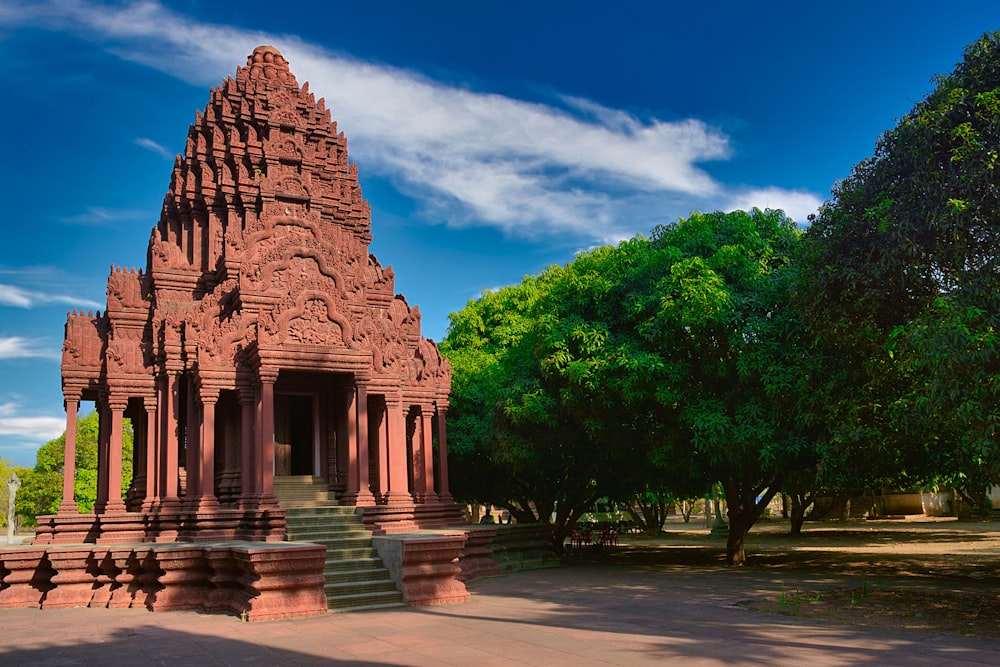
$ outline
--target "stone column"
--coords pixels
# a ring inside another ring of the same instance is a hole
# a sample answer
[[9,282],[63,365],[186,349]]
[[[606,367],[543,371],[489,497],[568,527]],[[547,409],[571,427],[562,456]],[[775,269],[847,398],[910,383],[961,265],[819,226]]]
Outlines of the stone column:
[[146,490],[146,480],[148,472],[147,451],[145,444],[147,440],[147,422],[144,410],[137,412],[133,411],[132,419],[133,429],[133,475],[126,499],[126,505],[129,511],[135,511],[142,503]]
[[95,512],[101,514],[123,513],[127,510],[122,498],[122,450],[123,416],[124,411],[127,407],[127,397],[112,396],[108,399],[106,408],[110,423],[107,436],[107,447],[103,449],[107,457],[107,464],[101,468],[106,472],[98,494],[104,499],[95,506]]
[[198,471],[199,488],[196,495],[192,495],[191,506],[194,512],[210,512],[218,509],[218,502],[214,492],[215,470],[215,409],[219,394],[219,389],[201,386],[200,391],[200,400],[202,405],[199,441],[199,455],[197,461],[189,460],[188,468],[196,467]]
[[377,412],[375,420],[376,425],[375,442],[375,464],[377,468],[375,475],[376,481],[372,490],[378,502],[387,502],[389,491],[389,423],[388,412],[384,399],[376,408]]
[[327,397],[327,463],[328,479],[331,490],[335,490],[340,498],[346,491],[347,484],[349,453],[348,418],[347,412],[348,402],[341,393],[330,393]]
[[[417,417],[416,430],[414,436],[414,458],[415,464],[420,463],[419,477],[421,481],[418,486],[416,501],[422,503],[433,502],[437,500],[434,490],[434,476],[432,430],[432,415],[429,409],[421,408],[421,412]],[[419,460],[416,453],[419,448],[420,454]]]
[[179,442],[178,435],[179,371],[169,369],[163,381],[160,401],[162,410],[160,437],[158,445],[160,466],[159,485],[159,500],[164,510],[173,511],[179,510],[178,485],[178,456]]
[[200,441],[201,422],[196,392],[196,384],[193,375],[189,374],[184,377],[186,388],[186,412],[185,441],[186,445],[185,458],[186,481],[185,500],[184,505],[189,508],[201,494],[201,488],[200,469],[199,464],[201,448]]
[[143,402],[143,408],[145,413],[146,425],[145,433],[146,441],[142,444],[146,449],[146,469],[144,493],[144,499],[142,505],[143,510],[147,511],[156,497],[158,491],[156,482],[159,474],[159,460],[157,456],[157,431],[156,426],[157,420],[156,401],[155,397],[144,397]]
[[375,504],[375,499],[371,491],[369,481],[369,456],[368,445],[369,441],[368,424],[368,401],[367,386],[359,381],[356,385],[349,400],[348,411],[349,444],[348,449],[348,488],[341,502],[346,505],[371,506]]
[[437,494],[440,501],[449,503],[453,501],[449,488],[447,449],[446,422],[447,407],[438,406],[437,410],[439,483]]
[[94,513],[102,513],[108,501],[109,477],[108,467],[110,456],[110,414],[107,403],[107,395],[101,395],[98,399],[96,406],[98,414],[97,478],[97,484]]
[[79,398],[75,396],[65,400],[66,418],[65,443],[64,448],[63,497],[58,510],[58,514],[78,514],[78,508],[75,502],[75,461],[76,447],[77,415],[79,408]]
[[346,462],[346,486],[344,495],[341,500],[344,504],[356,504],[359,487],[357,424],[357,391],[351,391],[346,398],[346,437],[347,441]]
[[369,461],[368,402],[367,385],[359,383],[356,389],[356,407],[357,411],[356,420],[357,434],[359,487],[357,505],[373,505],[375,500],[370,488]]
[[247,509],[256,507],[259,491],[256,485],[256,474],[254,462],[257,439],[255,429],[255,422],[257,399],[255,387],[242,385],[238,389],[238,398],[241,408],[241,438],[240,485],[241,489],[240,504],[242,508]]
[[406,443],[406,421],[401,401],[397,400],[390,402],[387,396],[386,414],[388,429],[388,448],[389,492],[387,498],[387,504],[410,504],[413,500],[408,487],[408,479]]
[[265,507],[277,506],[278,502],[274,492],[274,384],[277,378],[277,371],[266,371],[262,370],[260,375],[261,383],[261,418],[260,422],[261,436],[258,441],[260,446],[256,460],[260,466],[259,470],[260,506]]
[[[222,461],[216,461],[216,466],[221,466],[222,470],[219,485],[217,499],[220,503],[231,503],[239,500],[241,493],[239,482],[239,474],[242,453],[240,440],[235,437],[240,429],[236,427],[241,424],[234,416],[231,410],[231,403],[227,400],[227,409],[221,415],[216,408],[216,419],[223,419],[225,423],[223,429],[224,441],[221,445]],[[220,449],[217,442],[217,454]]]

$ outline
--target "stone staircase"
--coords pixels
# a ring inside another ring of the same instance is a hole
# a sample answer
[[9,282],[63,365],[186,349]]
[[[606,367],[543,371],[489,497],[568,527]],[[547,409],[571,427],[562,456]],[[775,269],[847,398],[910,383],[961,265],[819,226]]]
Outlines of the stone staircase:
[[325,506],[332,506],[337,504],[329,491],[324,478],[305,475],[283,476],[277,474],[274,478],[274,491],[279,500],[281,506],[286,509],[291,508]]
[[365,527],[354,507],[339,507],[329,496],[325,483],[321,478],[296,477],[275,477],[275,491],[281,505],[287,512],[287,540],[324,544],[327,548],[325,575],[325,590],[330,612],[352,611],[404,606],[402,595],[372,545],[372,534]]

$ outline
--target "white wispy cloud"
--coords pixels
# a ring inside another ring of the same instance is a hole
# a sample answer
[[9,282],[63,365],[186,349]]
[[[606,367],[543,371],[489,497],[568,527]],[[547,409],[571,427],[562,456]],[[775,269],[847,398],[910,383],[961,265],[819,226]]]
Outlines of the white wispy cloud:
[[30,308],[35,302],[30,293],[16,286],[0,284],[0,305],[6,305],[24,308]]
[[0,283],[0,306],[11,306],[28,309],[38,306],[53,304],[59,304],[83,308],[93,308],[102,309],[105,305],[95,301],[74,296],[26,289],[13,285]]
[[70,216],[59,217],[55,219],[60,223],[94,226],[101,226],[112,225],[118,222],[148,219],[151,215],[148,210],[136,209],[116,209],[92,206],[86,206],[84,211]]
[[65,431],[66,422],[65,417],[49,416],[33,416],[25,415],[20,405],[16,403],[0,403],[0,436],[16,436],[27,439],[36,443],[44,443],[57,437]]
[[0,360],[9,359],[38,358],[57,360],[61,359],[61,352],[58,347],[44,347],[42,341],[16,336],[0,337]]
[[134,139],[135,144],[168,160],[173,160],[175,155],[171,150],[159,143],[151,139],[144,137]]
[[[351,140],[352,155],[365,169],[387,177],[424,207],[424,213],[454,226],[489,225],[519,236],[572,235],[603,242],[616,240],[646,230],[649,217],[665,221],[694,209],[709,210],[725,208],[743,196],[712,178],[700,165],[731,156],[730,140],[722,131],[696,119],[667,120],[642,117],[576,97],[559,97],[550,104],[534,103],[442,83],[415,72],[354,59],[296,37],[199,22],[151,1],[101,4],[84,0],[51,0],[47,2],[15,2],[0,13],[0,25],[31,26],[70,33],[99,44],[116,55],[199,85],[216,85],[259,44],[272,43],[284,52],[300,82],[309,80],[313,90],[328,97],[329,105]],[[758,191],[796,208],[786,211],[798,220],[799,211],[810,208],[809,194],[765,186]],[[96,223],[101,220],[103,209],[92,209],[68,221]]]

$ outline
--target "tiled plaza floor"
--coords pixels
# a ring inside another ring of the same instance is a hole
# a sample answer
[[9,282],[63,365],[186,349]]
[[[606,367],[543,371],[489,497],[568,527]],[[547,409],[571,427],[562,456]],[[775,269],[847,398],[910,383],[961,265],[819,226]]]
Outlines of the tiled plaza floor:
[[91,665],[101,667],[155,665],[243,665],[444,665],[467,666],[568,665],[789,665],[815,667],[827,665],[1000,665],[1000,641],[835,626],[812,621],[754,613],[734,605],[752,595],[778,595],[779,587],[828,585],[838,583],[827,576],[776,579],[758,571],[701,571],[697,569],[618,568],[592,564],[510,574],[471,583],[472,601],[467,604],[343,614],[291,621],[248,624],[231,615],[206,615],[195,612],[150,613],[142,610],[75,609],[61,610],[0,610],[0,665]]

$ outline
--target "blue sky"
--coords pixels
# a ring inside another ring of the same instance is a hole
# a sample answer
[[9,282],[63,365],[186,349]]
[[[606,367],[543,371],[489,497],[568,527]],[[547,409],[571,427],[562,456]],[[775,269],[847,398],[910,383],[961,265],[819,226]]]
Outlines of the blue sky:
[[1000,4],[992,0],[683,3],[558,1],[284,2],[200,0],[101,3],[83,0],[4,0],[0,7],[0,125],[2,129],[0,281],[0,457],[31,466],[38,446],[64,430],[58,359],[67,308],[103,308],[109,265],[145,266],[145,248],[168,184],[173,156],[183,150],[188,126],[208,101],[208,89],[234,73],[256,45],[268,43],[282,49],[300,83],[307,81],[345,131],[372,212],[373,252],[396,271],[396,288],[422,309],[424,334],[439,341],[447,333],[448,316],[484,290],[509,284],[600,243],[615,242],[692,212],[755,206],[781,208],[802,222],[855,163],[871,154],[875,139],[931,89],[931,76],[952,70],[966,45],[987,30],[1000,29]]

